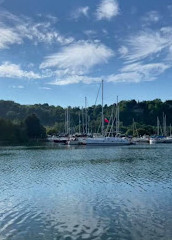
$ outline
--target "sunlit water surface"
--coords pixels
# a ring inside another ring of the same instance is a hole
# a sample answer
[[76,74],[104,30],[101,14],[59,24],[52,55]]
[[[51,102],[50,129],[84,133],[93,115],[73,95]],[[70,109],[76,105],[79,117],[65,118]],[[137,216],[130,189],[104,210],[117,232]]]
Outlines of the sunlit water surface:
[[150,145],[115,147],[77,147],[79,148],[51,145],[36,147],[0,147],[0,240],[53,240],[64,239],[68,240],[72,239],[123,240],[172,240],[172,145]]

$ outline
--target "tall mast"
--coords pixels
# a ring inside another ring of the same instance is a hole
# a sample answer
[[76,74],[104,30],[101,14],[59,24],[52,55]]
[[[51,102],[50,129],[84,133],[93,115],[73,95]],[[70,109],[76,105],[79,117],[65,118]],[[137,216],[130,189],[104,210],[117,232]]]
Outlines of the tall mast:
[[86,135],[88,132],[88,124],[87,111],[87,97],[85,97],[85,129]]
[[166,116],[163,111],[163,136],[166,136]]
[[82,106],[82,133],[84,134],[85,133],[84,126],[84,111]]
[[67,110],[65,108],[65,134],[67,134]]
[[116,136],[119,132],[119,110],[118,101],[118,97],[117,95],[117,99],[116,110]]
[[157,134],[159,137],[160,133],[160,127],[159,118],[157,116]]
[[119,123],[120,125],[119,118],[119,104],[118,95],[117,97],[118,109],[117,107],[118,111],[118,134],[119,132]]
[[71,134],[71,130],[70,119],[70,109],[68,107],[68,133]]
[[164,135],[167,136],[167,132],[166,121],[166,114],[164,117]]
[[67,134],[69,134],[69,109],[67,107]]
[[133,117],[133,127],[132,125],[133,129],[133,138],[135,134],[135,122]]
[[104,91],[103,86],[103,79],[102,81],[102,136],[104,136],[104,118],[103,105],[103,99],[104,95],[103,94],[104,94],[103,89]]
[[80,114],[80,110],[79,112],[79,134],[81,133],[81,129],[80,122],[81,124]]
[[87,125],[87,132],[89,135],[90,131],[90,117],[87,112],[88,117],[87,115],[88,122]]

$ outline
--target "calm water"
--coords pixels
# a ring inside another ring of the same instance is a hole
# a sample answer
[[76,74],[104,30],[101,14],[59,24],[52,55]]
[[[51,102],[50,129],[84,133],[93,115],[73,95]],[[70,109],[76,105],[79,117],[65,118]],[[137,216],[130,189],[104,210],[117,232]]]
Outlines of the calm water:
[[172,240],[172,145],[142,145],[143,146],[107,147],[102,148],[86,147],[75,148],[73,147],[55,147],[51,146],[33,147],[0,147],[0,240],[53,240],[64,239],[68,240],[72,239],[123,240]]

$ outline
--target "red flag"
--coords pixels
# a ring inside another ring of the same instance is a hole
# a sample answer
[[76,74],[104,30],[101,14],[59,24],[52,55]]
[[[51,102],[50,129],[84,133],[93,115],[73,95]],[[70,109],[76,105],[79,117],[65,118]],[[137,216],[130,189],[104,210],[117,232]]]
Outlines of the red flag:
[[106,118],[103,120],[107,123],[109,123],[109,120]]

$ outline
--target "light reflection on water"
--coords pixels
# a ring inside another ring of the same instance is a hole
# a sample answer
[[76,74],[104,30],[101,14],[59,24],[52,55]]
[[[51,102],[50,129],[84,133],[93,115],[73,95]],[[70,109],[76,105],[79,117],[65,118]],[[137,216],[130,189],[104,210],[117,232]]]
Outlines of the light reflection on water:
[[172,232],[171,228],[172,224],[172,145],[159,145],[151,146],[147,145],[118,147],[73,147],[46,145],[48,146],[28,147],[0,147],[0,240],[40,240],[44,239],[48,240],[65,239],[102,239],[149,240],[156,239],[171,240]]

